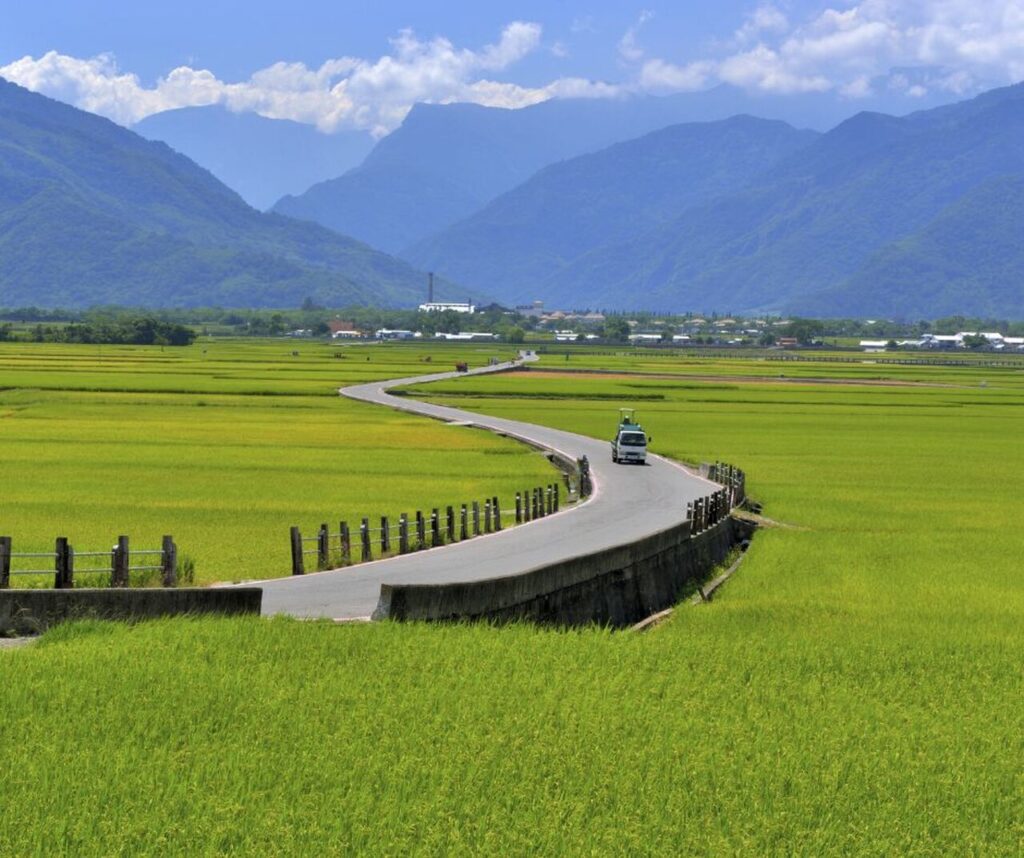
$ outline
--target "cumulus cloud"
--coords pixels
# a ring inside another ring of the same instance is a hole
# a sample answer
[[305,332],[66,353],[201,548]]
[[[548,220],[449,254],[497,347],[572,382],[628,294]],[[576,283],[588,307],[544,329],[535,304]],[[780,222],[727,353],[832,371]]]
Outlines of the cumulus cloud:
[[891,86],[917,98],[935,89],[962,94],[987,86],[1024,80],[1024,0],[863,0],[846,7],[826,8],[802,23],[792,24],[779,8],[770,4],[758,6],[715,57],[678,63],[663,58],[646,60],[640,78],[657,87],[693,88],[697,80],[720,81],[767,92],[788,93],[831,90],[850,98],[866,97],[874,91],[874,82],[894,76],[892,68],[907,67],[930,70],[911,84]]
[[[423,40],[410,30],[394,36],[388,53],[375,59],[339,57],[312,69],[301,63],[278,62],[242,81],[225,82],[208,70],[182,66],[147,86],[108,55],[82,59],[51,52],[38,57],[27,56],[0,68],[0,76],[128,125],[154,113],[178,107],[220,104],[230,109],[308,123],[328,132],[343,128],[360,128],[379,136],[397,127],[415,102],[467,102],[506,108],[519,108],[553,98],[583,97],[608,98],[638,92],[673,92],[699,90],[723,82],[753,90],[780,94],[830,91],[852,100],[888,90],[919,98],[935,90],[964,96],[985,87],[1024,80],[1024,0],[838,0],[797,21],[785,0],[763,0],[724,42],[716,42],[698,56],[651,56],[640,43],[640,33],[653,14],[645,10],[610,49],[614,49],[627,77],[618,84],[567,76],[536,87],[508,82],[508,69],[542,47],[542,27],[536,23],[517,21],[506,25],[495,42],[476,49],[459,48],[446,38]],[[572,35],[593,33],[593,19],[577,19],[569,28]],[[548,50],[560,57],[570,52],[571,45],[556,41]]]
[[422,41],[411,31],[402,31],[391,41],[391,52],[373,61],[349,57],[333,58],[314,70],[301,63],[280,62],[257,72],[244,82],[224,82],[209,71],[179,67],[146,88],[136,75],[120,70],[110,54],[81,60],[51,51],[38,58],[27,56],[0,68],[1,77],[128,125],[152,114],[173,108],[221,104],[235,111],[253,111],[272,118],[290,119],[316,125],[325,131],[354,126],[381,135],[398,126],[412,105],[420,100],[443,103],[459,101],[514,108],[543,101],[562,88],[595,95],[601,88],[584,86],[582,81],[559,81],[548,87],[533,88],[489,80],[487,74],[505,70],[539,48],[542,30],[537,23],[514,22],[505,27],[497,41],[476,51],[458,48],[445,38]]
[[760,6],[750,15],[734,35],[736,43],[740,45],[745,45],[759,38],[766,33],[783,33],[789,29],[789,22],[785,14],[773,4],[765,4]]
[[621,59],[630,63],[636,63],[644,57],[644,51],[638,42],[638,34],[645,24],[653,18],[653,12],[643,9],[634,24],[625,31],[618,44],[618,52]]

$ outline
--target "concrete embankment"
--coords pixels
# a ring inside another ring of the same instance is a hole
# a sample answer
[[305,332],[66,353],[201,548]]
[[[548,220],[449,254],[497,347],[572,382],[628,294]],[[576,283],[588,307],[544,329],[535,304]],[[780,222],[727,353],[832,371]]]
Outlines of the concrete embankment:
[[739,543],[750,538],[754,528],[747,522],[729,516],[700,534],[691,535],[689,520],[631,543],[598,551],[547,565],[517,575],[455,583],[421,584],[383,584],[375,619],[434,621],[468,619],[507,621],[520,619],[555,625],[580,625],[596,623],[617,627],[628,626],[677,602],[687,589],[706,579]]
[[73,619],[139,620],[190,614],[211,614],[232,615],[261,613],[262,590],[257,587],[233,588],[125,589],[68,589],[64,590],[22,589],[0,590],[0,635],[37,634],[58,623]]

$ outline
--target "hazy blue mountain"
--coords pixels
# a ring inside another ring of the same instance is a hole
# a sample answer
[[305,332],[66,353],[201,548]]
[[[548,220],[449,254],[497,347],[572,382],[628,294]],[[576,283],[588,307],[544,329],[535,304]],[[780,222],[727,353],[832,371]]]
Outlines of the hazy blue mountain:
[[255,208],[266,210],[284,195],[301,193],[315,183],[338,176],[361,163],[373,146],[373,139],[363,131],[343,131],[327,136],[309,125],[290,121],[265,118],[253,113],[236,113],[217,105],[176,109],[153,115],[136,124],[133,130],[150,140],[162,141],[208,170]]
[[548,166],[521,185],[500,196],[474,215],[423,241],[402,255],[410,261],[465,284],[485,284],[488,292],[513,303],[530,299],[532,284],[557,280],[559,270],[594,248],[630,240],[671,220],[691,207],[742,188],[777,162],[812,143],[820,135],[811,131],[799,131],[784,122],[739,116],[716,122],[675,125],[605,149]]
[[743,113],[787,121],[797,127],[824,129],[849,116],[858,107],[829,95],[761,96],[723,85],[707,91],[662,97],[640,97],[616,99],[557,99],[514,111],[466,104],[415,105],[400,128],[380,141],[362,165],[339,178],[313,186],[305,194],[283,198],[274,208],[280,213],[314,221],[388,251],[399,252],[466,217],[548,165],[679,123],[717,120]]
[[[995,178],[1024,175],[1024,85],[987,93],[975,100],[903,118],[864,113],[847,120],[808,147],[751,182],[746,189],[689,209],[672,223],[650,231],[640,239],[596,248],[532,292],[557,303],[615,306],[635,305],[640,294],[652,307],[823,310],[821,298],[804,298],[845,288],[852,290],[844,310],[865,316],[881,312],[876,299],[857,300],[858,274],[884,247],[916,236],[974,189]],[[900,294],[889,296],[886,307],[922,307],[930,286],[923,275],[902,282]],[[961,312],[974,312],[990,300],[978,293]]]
[[854,276],[835,289],[798,299],[797,305],[804,313],[820,315],[864,315],[864,306],[879,315],[927,319],[966,312],[983,317],[1024,318],[1024,254],[1021,247],[1021,226],[1024,222],[1024,176],[994,178],[973,189],[945,209],[922,230],[905,239],[890,244],[873,254]]
[[0,306],[32,304],[78,306],[104,302],[160,306],[208,304],[293,307],[307,297],[336,304],[352,302],[407,304],[420,299],[425,278],[407,264],[321,227],[256,211],[206,171],[162,143],[151,142],[111,122],[0,80]]

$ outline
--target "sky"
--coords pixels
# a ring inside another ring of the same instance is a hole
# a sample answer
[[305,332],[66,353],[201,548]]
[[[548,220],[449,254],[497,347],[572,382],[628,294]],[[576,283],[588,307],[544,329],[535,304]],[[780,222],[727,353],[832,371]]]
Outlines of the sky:
[[252,0],[247,2],[130,0],[38,0],[32,4],[6,0],[0,27],[0,76],[129,126],[150,114],[173,108],[213,104],[311,124],[326,132],[356,128],[380,136],[396,128],[413,103],[466,101],[513,109],[557,97],[609,98],[701,90],[723,83],[774,95],[828,93],[852,103],[892,92],[911,101],[946,93],[951,99],[1024,79],[1024,0],[762,0],[688,0],[632,2],[561,0],[506,2],[351,2]]

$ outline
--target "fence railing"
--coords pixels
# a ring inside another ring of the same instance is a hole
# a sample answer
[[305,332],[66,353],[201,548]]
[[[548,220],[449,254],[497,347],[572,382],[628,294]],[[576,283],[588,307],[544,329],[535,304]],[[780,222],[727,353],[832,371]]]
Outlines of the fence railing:
[[394,521],[385,515],[379,518],[379,527],[372,527],[369,518],[363,518],[353,530],[346,521],[340,521],[337,530],[332,533],[328,524],[321,524],[314,535],[304,536],[298,525],[290,528],[292,575],[302,575],[306,572],[307,558],[315,557],[316,570],[337,568],[397,554],[401,555],[463,541],[482,535],[503,530],[503,518],[513,518],[516,524],[529,522],[558,512],[561,507],[561,487],[558,482],[547,485],[516,493],[514,509],[503,510],[497,496],[478,501],[432,509],[427,513],[417,510],[413,516],[403,513]]
[[738,506],[746,500],[745,477],[745,472],[736,466],[719,462],[713,463],[703,463],[700,467],[701,475],[712,481],[725,486],[730,492],[730,498],[731,506]]
[[687,504],[687,519],[691,522],[690,532],[691,536],[699,535],[729,517],[732,509],[745,501],[745,472],[733,465],[718,462],[700,464],[701,475],[712,481],[721,484],[723,488]]
[[[129,536],[119,536],[115,545],[106,550],[88,551],[76,551],[66,537],[56,537],[53,552],[14,552],[12,536],[0,536],[0,589],[10,588],[12,576],[34,576],[54,574],[54,589],[69,589],[75,587],[75,575],[109,575],[109,587],[129,587],[132,572],[159,572],[162,587],[173,587],[177,586],[177,547],[172,536],[163,536],[161,549],[131,550]],[[41,566],[47,560],[52,563],[52,568],[23,568],[23,564]],[[132,566],[133,558],[143,558],[141,563]],[[100,559],[104,564],[96,565]],[[85,560],[84,564],[76,563]]]

